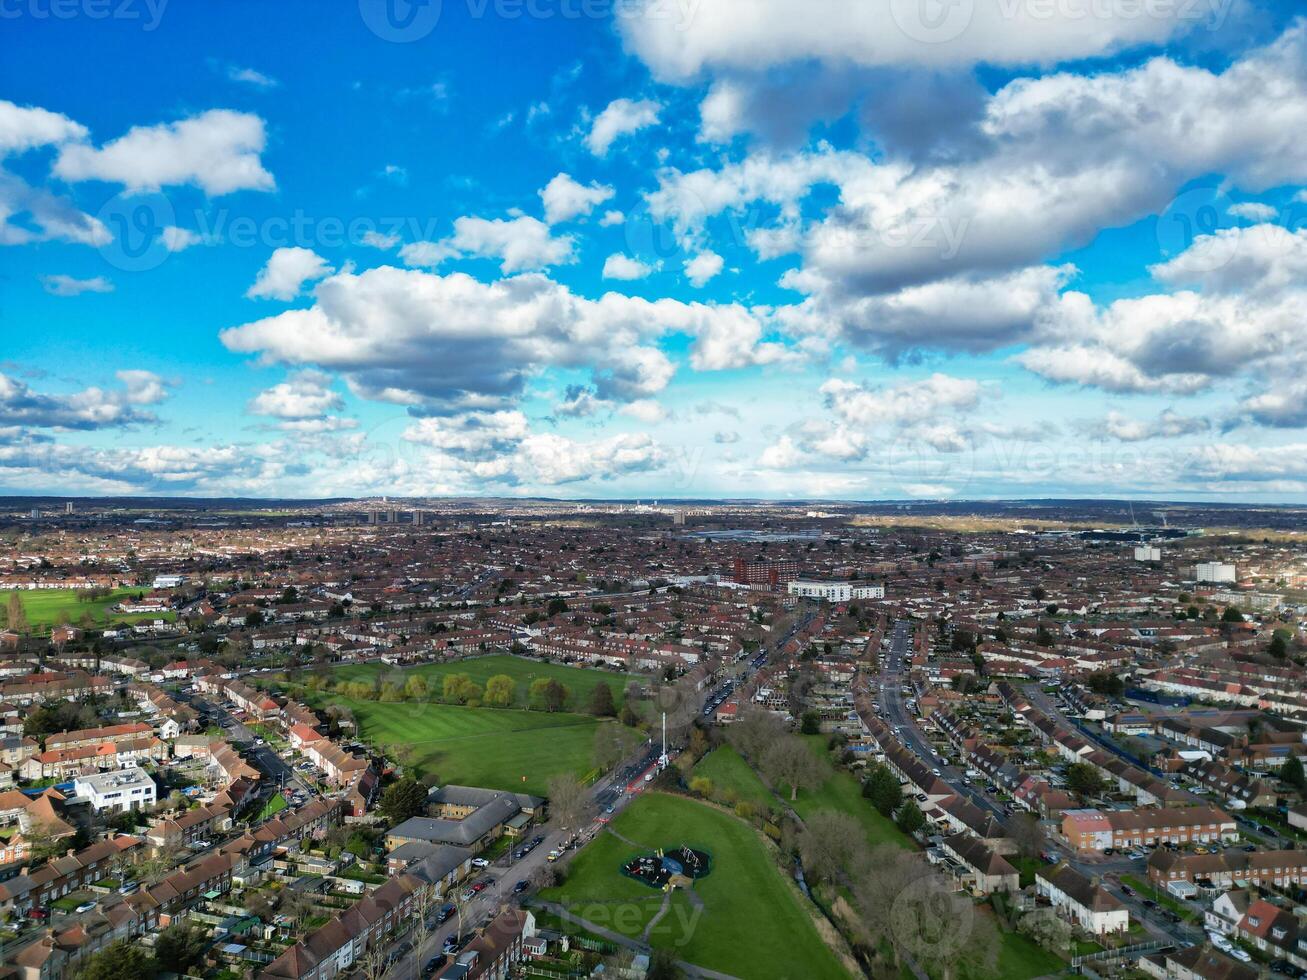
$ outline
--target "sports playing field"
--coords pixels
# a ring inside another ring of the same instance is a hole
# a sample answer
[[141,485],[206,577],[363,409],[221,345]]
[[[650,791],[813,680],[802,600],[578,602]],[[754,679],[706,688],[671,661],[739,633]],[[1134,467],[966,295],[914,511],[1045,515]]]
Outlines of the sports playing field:
[[[29,626],[38,629],[48,629],[59,622],[61,615],[66,614],[72,625],[78,625],[88,612],[96,625],[108,622],[134,622],[144,619],[175,619],[175,613],[124,614],[112,612],[110,607],[124,597],[150,591],[146,587],[116,589],[107,596],[88,602],[81,601],[74,590],[52,589],[18,590]],[[0,592],[0,609],[7,608],[11,591]]]
[[351,700],[330,695],[320,703],[337,703],[350,707],[366,738],[382,746],[411,746],[407,760],[420,774],[432,781],[544,794],[549,777],[563,772],[583,777],[593,770],[593,746],[598,722],[594,717],[564,712],[550,713],[512,709],[474,708],[436,703],[387,703]]
[[563,886],[540,893],[543,900],[565,904],[574,915],[627,936],[640,937],[659,909],[664,895],[619,873],[620,866],[636,855],[683,844],[711,853],[713,872],[694,883],[695,903],[683,892],[676,892],[668,909],[646,938],[652,945],[670,949],[680,959],[739,977],[767,977],[776,980],[843,978],[849,975],[823,941],[796,892],[786,884],[771,855],[752,828],[728,814],[687,798],[648,792],[630,805],[613,823],[614,833],[604,833],[575,857]]

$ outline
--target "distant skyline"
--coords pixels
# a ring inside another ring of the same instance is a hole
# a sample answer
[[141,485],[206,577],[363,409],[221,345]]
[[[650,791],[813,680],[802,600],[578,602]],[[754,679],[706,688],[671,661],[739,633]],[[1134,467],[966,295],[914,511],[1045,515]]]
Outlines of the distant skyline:
[[6,57],[0,63],[0,494],[66,496],[691,498],[904,500],[1057,498],[1307,502],[1307,31],[1293,4],[1213,0],[451,0],[186,4],[162,0],[0,3]]

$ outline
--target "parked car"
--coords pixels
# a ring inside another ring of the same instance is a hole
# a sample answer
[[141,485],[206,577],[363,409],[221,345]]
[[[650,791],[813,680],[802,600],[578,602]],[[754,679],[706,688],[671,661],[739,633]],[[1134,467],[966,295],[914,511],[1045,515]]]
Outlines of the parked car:
[[128,895],[139,889],[139,883],[136,881],[125,881],[119,886],[118,890],[119,894]]
[[471,864],[473,868],[482,869],[489,867],[490,863],[487,859],[481,857],[477,857],[472,859]]
[[520,894],[529,888],[529,882],[526,880],[519,880],[514,886],[512,893],[515,894]]
[[423,969],[423,976],[429,978],[433,976],[442,967],[448,962],[448,956],[444,954],[440,954],[428,960]]
[[456,912],[456,906],[452,903],[446,903],[439,911],[437,917],[437,923],[442,924],[449,920]]
[[97,907],[97,903],[94,901],[87,901],[78,905],[75,909],[75,913],[79,914],[91,911]]
[[49,913],[47,909],[40,907],[34,907],[28,911],[27,916],[29,919],[38,920],[44,920],[49,917]]

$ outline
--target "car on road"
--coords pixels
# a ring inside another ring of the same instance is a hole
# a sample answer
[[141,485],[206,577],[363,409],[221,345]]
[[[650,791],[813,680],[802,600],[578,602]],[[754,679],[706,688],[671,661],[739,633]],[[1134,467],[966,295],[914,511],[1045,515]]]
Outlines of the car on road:
[[442,945],[443,952],[448,955],[451,955],[458,952],[465,943],[464,938],[456,935],[447,936]]
[[456,906],[452,903],[447,903],[442,906],[437,915],[437,923],[442,924],[449,920],[456,912]]
[[463,890],[460,895],[460,900],[464,902],[470,901],[476,894],[470,887]]
[[440,954],[428,960],[423,969],[422,973],[423,977],[428,978],[432,977],[441,967],[445,966],[449,959],[448,955]]
[[187,846],[192,850],[198,851],[206,849],[211,846],[211,842],[206,840],[194,840]]
[[118,891],[120,895],[129,895],[139,889],[139,883],[136,881],[125,881],[119,886]]
[[34,907],[28,911],[27,916],[29,919],[38,920],[44,920],[49,918],[49,911],[42,907]]
[[471,864],[473,868],[483,869],[489,867],[490,863],[487,859],[480,857],[472,859]]
[[489,886],[489,881],[482,880],[474,883],[471,887],[472,892],[475,894],[479,894]]
[[512,892],[515,895],[520,894],[529,888],[529,881],[525,880],[519,880],[514,886]]
[[87,901],[80,904],[75,908],[75,912],[79,914],[91,911],[97,907],[97,903],[94,901]]
[[1121,892],[1128,897],[1133,897],[1135,893],[1133,889],[1126,885],[1121,885]]

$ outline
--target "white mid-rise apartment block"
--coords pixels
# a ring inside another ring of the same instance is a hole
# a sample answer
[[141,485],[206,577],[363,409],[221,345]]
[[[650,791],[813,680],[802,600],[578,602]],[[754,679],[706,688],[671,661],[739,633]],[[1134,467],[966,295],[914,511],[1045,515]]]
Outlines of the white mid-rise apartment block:
[[1161,548],[1151,545],[1143,545],[1134,548],[1134,560],[1138,562],[1160,562],[1162,555]]
[[154,805],[157,799],[156,783],[149,774],[137,767],[129,767],[120,770],[77,777],[74,781],[74,791],[77,796],[88,800],[94,811],[126,812]]
[[1234,584],[1237,580],[1237,570],[1235,565],[1227,563],[1215,562],[1207,562],[1196,565],[1196,581],[1201,583]]
[[881,599],[885,597],[885,588],[883,584],[840,582],[831,582],[797,579],[787,582],[788,595],[831,602],[847,602],[853,600]]

